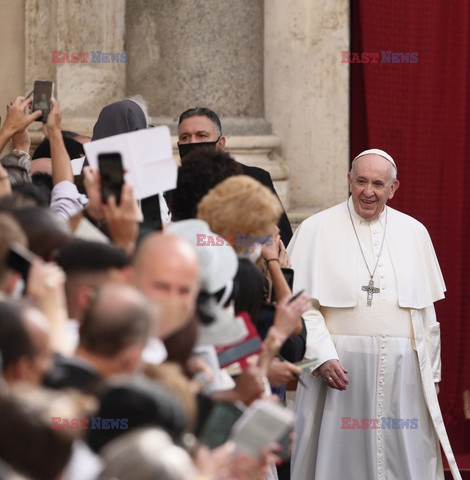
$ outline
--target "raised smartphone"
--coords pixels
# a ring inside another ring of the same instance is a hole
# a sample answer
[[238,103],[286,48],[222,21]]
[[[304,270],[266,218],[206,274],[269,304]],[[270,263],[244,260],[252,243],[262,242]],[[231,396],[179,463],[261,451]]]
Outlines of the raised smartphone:
[[40,80],[36,80],[34,84],[33,97],[33,102],[32,111],[41,110],[43,115],[37,120],[46,124],[49,113],[51,109],[51,105],[50,100],[53,95],[54,91],[54,83],[51,81]]
[[112,153],[102,153],[98,155],[98,163],[100,174],[101,194],[103,203],[107,203],[108,198],[112,195],[114,195],[116,200],[116,204],[120,205],[121,195],[121,191],[124,181],[124,172],[121,155],[122,154],[114,152]]

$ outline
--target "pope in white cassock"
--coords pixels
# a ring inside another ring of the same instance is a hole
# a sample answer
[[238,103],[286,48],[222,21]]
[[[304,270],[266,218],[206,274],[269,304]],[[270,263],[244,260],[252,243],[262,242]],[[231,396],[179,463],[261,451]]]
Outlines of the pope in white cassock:
[[381,149],[364,151],[354,160],[348,177],[351,195],[349,200],[310,217],[299,226],[288,248],[295,274],[295,289],[304,288],[318,308],[304,314],[307,331],[306,358],[318,358],[320,367],[312,372],[304,372],[302,377],[308,388],[299,385],[296,394],[296,431],[291,464],[291,480],[444,480],[439,440],[447,457],[454,479],[460,478],[443,423],[437,397],[440,374],[440,334],[433,303],[444,297],[445,285],[427,229],[413,218],[385,205],[398,189],[397,169],[393,158]]

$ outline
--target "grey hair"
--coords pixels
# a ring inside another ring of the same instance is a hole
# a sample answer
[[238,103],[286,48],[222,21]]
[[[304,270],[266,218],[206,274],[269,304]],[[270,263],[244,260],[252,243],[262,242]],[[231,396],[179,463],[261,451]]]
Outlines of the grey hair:
[[189,454],[182,448],[174,444],[169,436],[164,430],[153,428],[145,428],[136,430],[117,437],[103,448],[100,453],[106,465],[98,480],[114,478],[121,480],[149,480],[153,479],[166,480],[197,480],[197,471]]
[[7,172],[10,180],[11,185],[14,185],[22,183],[32,183],[30,165],[30,159],[28,155],[19,154],[13,153],[8,154],[1,159],[1,163]]
[[149,116],[148,109],[148,103],[144,97],[140,94],[137,94],[127,98],[125,99],[128,100],[132,101],[138,105],[140,107],[144,114],[146,121],[147,127],[151,122],[151,117]]

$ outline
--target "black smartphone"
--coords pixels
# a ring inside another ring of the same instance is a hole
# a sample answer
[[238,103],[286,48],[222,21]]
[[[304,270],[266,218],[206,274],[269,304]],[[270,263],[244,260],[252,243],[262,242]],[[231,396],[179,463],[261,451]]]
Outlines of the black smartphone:
[[288,301],[289,304],[296,300],[299,296],[303,294],[305,290],[303,289],[301,289],[301,290],[291,297]]
[[232,404],[219,403],[215,403],[212,408],[204,425],[199,436],[199,442],[211,449],[213,449],[223,444],[228,440],[232,426],[239,419],[243,413],[243,410],[236,405]]
[[53,95],[54,91],[54,84],[52,81],[36,80],[34,84],[33,97],[33,102],[32,111],[41,110],[43,115],[37,120],[46,123],[51,107],[50,99]]
[[22,245],[15,242],[9,245],[9,251],[7,259],[7,266],[11,269],[21,274],[22,277],[25,283],[27,282],[28,274],[32,263],[36,257],[36,255]]
[[277,443],[281,446],[281,450],[274,453],[284,461],[289,461],[291,457],[291,452],[293,433],[293,428],[290,428],[282,437]]
[[[282,272],[291,291],[293,290],[294,272],[294,270],[290,268],[281,268]],[[275,302],[276,300],[274,289],[272,289],[271,296],[271,303]]]
[[232,347],[228,348],[217,354],[219,362],[221,368],[225,367],[248,356],[258,352],[263,348],[260,337],[254,336]]
[[102,153],[98,155],[98,162],[100,174],[100,178],[102,202],[107,204],[107,200],[111,195],[115,195],[116,203],[119,206],[121,198],[121,190],[124,183],[124,172],[121,155],[120,153]]

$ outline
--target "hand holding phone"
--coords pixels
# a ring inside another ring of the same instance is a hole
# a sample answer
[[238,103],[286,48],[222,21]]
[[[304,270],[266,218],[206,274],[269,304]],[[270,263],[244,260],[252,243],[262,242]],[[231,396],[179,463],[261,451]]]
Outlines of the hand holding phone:
[[113,152],[115,153],[102,153],[98,155],[98,162],[100,174],[100,181],[102,202],[106,204],[108,199],[112,195],[114,195],[117,205],[119,205],[121,200],[121,192],[124,181],[124,172],[121,154]]
[[36,255],[22,245],[16,242],[12,242],[9,247],[9,251],[7,259],[7,266],[16,272],[20,273],[25,283],[27,282],[29,272],[30,268],[36,257]]
[[288,302],[289,304],[296,300],[304,291],[304,289],[301,290],[291,297]]
[[41,110],[43,115],[37,119],[46,124],[49,113],[51,109],[51,105],[50,100],[53,95],[54,91],[54,83],[51,81],[36,80],[34,84],[33,99],[33,112],[37,110]]

